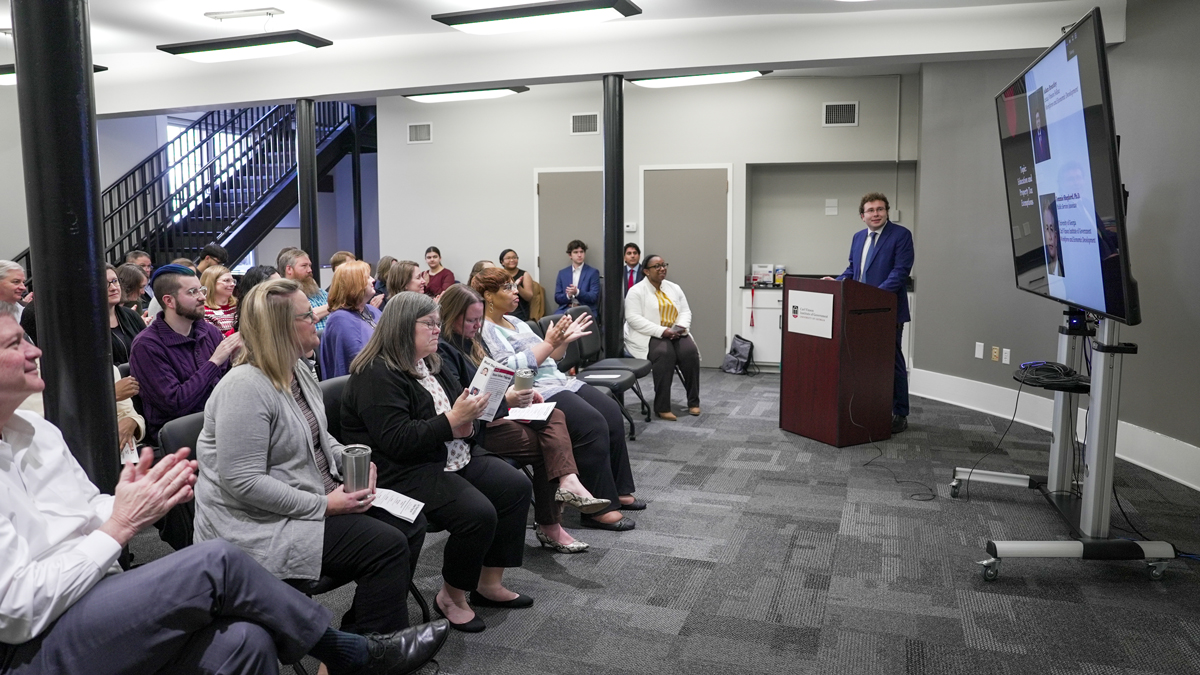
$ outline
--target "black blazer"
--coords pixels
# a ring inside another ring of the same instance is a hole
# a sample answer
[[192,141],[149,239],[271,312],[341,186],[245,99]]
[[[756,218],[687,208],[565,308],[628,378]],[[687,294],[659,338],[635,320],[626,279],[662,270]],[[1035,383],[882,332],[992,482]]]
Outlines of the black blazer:
[[[377,358],[362,372],[351,375],[343,391],[342,406],[342,434],[345,442],[364,444],[372,447],[372,458],[378,469],[377,484],[410,495],[418,485],[427,508],[435,509],[454,501],[457,494],[445,471],[447,452],[445,443],[453,439],[453,432],[446,415],[436,413],[432,395],[413,376],[388,368],[381,358]],[[453,403],[462,387],[452,369],[444,369],[435,376]],[[474,436],[463,440],[472,445],[473,454],[476,454]],[[474,424],[477,434],[482,424],[477,420]]]
[[[139,314],[125,307],[118,305],[116,311],[118,326],[111,329],[111,342],[112,356],[114,365],[120,365],[129,361],[129,354],[133,339],[147,326]],[[36,345],[38,340],[35,304],[32,303],[23,310],[20,324],[32,342]]]

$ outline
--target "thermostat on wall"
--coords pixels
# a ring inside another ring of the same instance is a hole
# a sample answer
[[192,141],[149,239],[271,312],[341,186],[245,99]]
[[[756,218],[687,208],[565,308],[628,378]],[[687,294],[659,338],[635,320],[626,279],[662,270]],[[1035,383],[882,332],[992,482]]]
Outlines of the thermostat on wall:
[[625,232],[637,232],[637,222],[626,222],[624,226]]

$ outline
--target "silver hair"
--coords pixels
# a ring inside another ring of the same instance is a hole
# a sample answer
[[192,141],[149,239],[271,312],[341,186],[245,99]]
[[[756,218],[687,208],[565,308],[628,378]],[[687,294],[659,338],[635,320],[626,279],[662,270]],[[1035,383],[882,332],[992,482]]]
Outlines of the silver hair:
[[0,315],[7,315],[12,316],[15,321],[18,315],[18,308],[16,304],[7,302],[0,301]]
[[[415,334],[417,320],[438,311],[438,306],[434,300],[425,294],[406,291],[397,294],[388,300],[383,313],[369,341],[352,363],[350,369],[352,375],[365,371],[376,358],[381,358],[390,369],[403,372],[417,378]],[[425,364],[431,374],[440,371],[440,356],[435,353],[425,358]]]
[[0,260],[0,280],[4,279],[14,272],[19,270],[24,273],[25,271],[23,267],[17,263],[7,260]]

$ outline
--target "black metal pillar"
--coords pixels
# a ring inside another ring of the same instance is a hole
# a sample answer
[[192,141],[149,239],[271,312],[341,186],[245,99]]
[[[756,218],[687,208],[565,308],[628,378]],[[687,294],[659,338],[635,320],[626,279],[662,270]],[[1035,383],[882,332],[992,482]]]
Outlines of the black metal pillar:
[[32,272],[37,284],[36,305],[42,376],[46,383],[44,398],[46,417],[61,429],[68,446],[90,478],[103,491],[112,493],[120,471],[103,243],[88,10],[87,0],[12,0],[12,12],[18,99]]
[[363,260],[362,184],[361,173],[361,138],[362,134],[361,115],[361,107],[357,105],[351,105],[351,125],[353,141],[351,158],[354,223],[354,252],[356,259]]
[[603,77],[603,139],[604,161],[603,183],[604,205],[604,238],[605,254],[603,264],[603,341],[606,357],[622,356],[624,348],[623,325],[622,259],[624,208],[623,106],[623,76],[610,74]]
[[320,283],[320,267],[319,238],[317,204],[317,172],[316,149],[315,107],[313,99],[299,99],[296,103],[296,114],[298,193],[301,247],[311,258],[314,280]]

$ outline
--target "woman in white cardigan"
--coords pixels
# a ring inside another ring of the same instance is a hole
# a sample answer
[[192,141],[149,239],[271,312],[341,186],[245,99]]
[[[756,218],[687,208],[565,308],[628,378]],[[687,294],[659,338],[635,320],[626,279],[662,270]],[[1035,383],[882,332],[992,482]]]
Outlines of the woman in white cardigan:
[[700,353],[689,332],[691,313],[686,297],[678,285],[666,280],[668,264],[662,256],[650,255],[645,260],[645,278],[630,289],[625,299],[626,347],[633,357],[649,359],[652,363],[655,394],[654,409],[658,417],[670,421],[677,419],[670,407],[670,395],[673,375],[677,366],[682,374],[686,391],[688,412],[692,415],[700,415],[699,392]]

